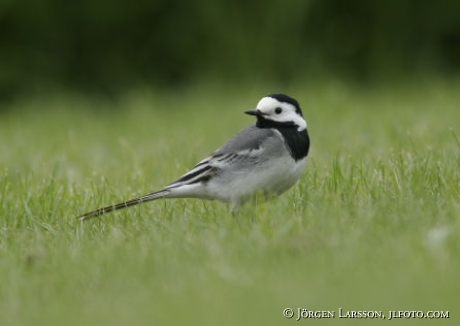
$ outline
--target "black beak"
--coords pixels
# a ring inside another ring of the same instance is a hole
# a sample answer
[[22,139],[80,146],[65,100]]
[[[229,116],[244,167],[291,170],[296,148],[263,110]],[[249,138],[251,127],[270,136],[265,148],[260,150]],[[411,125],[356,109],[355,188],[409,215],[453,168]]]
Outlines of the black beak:
[[250,110],[243,112],[249,115],[260,117],[264,115],[263,114],[260,110],[256,109],[252,109],[254,110]]

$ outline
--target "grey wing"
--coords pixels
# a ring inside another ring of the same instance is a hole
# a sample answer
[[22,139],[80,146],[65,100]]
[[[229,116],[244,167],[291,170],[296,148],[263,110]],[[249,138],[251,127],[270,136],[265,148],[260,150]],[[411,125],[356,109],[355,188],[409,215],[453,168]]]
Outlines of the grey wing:
[[232,138],[222,147],[212,154],[232,153],[244,151],[250,151],[259,149],[263,143],[268,141],[277,136],[275,131],[271,129],[263,129],[259,128],[254,125],[251,125],[241,131]]
[[[276,132],[270,129],[261,129],[253,125],[244,129],[232,138],[222,147],[200,162],[191,170],[179,179],[172,183],[166,188],[172,188],[187,184],[192,184],[200,182],[205,182],[214,176],[219,175],[224,170],[233,167],[236,169],[244,169],[249,166],[265,161],[269,156],[261,153],[265,151],[280,150],[279,145],[280,139]],[[262,144],[264,144],[264,150],[262,150]]]

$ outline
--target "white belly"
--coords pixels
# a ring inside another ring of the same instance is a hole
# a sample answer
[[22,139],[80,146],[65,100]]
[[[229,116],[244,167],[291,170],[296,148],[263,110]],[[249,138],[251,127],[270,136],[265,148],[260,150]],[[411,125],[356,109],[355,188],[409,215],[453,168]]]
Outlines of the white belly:
[[262,193],[268,197],[277,196],[289,189],[298,181],[304,170],[307,159],[305,158],[296,162],[290,156],[280,157],[277,161],[271,160],[269,164],[261,164],[257,170],[251,169],[250,171],[244,170],[234,174],[231,178],[221,179],[221,182],[208,184],[207,191],[216,199],[226,202],[230,202],[237,206],[243,203],[257,194]]

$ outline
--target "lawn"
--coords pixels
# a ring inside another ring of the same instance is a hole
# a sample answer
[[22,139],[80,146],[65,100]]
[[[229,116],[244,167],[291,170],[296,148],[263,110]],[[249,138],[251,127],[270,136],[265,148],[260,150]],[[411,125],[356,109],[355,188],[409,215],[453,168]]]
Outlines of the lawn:
[[[0,325],[267,325],[296,324],[298,309],[334,312],[334,318],[317,323],[342,325],[356,323],[355,319],[338,317],[352,311],[376,311],[385,316],[371,322],[411,325],[422,323],[418,317],[387,320],[390,311],[449,312],[449,318],[423,319],[427,325],[458,324],[460,311],[460,85],[458,81],[431,81],[363,89],[332,82],[322,86],[298,85],[283,89],[257,88],[221,89],[205,86],[186,91],[168,92],[145,90],[130,92],[115,99],[56,94],[8,104],[0,115]],[[74,218],[90,210],[154,191],[174,180],[254,119],[241,113],[254,107],[267,91],[283,91],[299,99],[308,123],[312,144],[309,163],[303,177],[295,187],[276,200],[246,207],[234,217],[224,204],[191,199],[162,200],[134,207],[82,223]],[[293,308],[294,316],[289,320],[282,315],[285,308]],[[310,319],[301,319],[297,323],[311,323]]]

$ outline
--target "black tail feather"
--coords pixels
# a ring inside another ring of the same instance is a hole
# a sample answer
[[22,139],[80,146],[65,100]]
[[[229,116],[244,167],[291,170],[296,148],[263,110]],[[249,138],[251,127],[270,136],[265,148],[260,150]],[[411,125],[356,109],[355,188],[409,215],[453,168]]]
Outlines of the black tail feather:
[[105,207],[89,212],[77,217],[79,220],[83,221],[87,220],[91,218],[97,217],[106,213],[136,205],[157,199],[162,198],[170,192],[169,190],[162,190],[157,192],[153,193],[137,198],[132,199],[118,204]]

